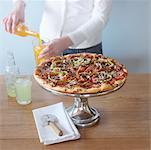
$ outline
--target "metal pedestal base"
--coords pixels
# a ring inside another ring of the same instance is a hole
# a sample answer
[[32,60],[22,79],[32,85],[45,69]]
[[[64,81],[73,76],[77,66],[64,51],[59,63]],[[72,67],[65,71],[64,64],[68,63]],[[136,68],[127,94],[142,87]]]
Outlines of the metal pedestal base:
[[109,91],[105,91],[97,93],[87,94],[75,94],[65,93],[57,91],[44,87],[44,84],[43,84],[34,76],[36,80],[40,85],[41,87],[50,92],[56,95],[58,95],[69,96],[74,97],[74,101],[73,105],[68,108],[67,107],[67,112],[68,112],[75,125],[76,125],[80,127],[86,127],[91,126],[95,124],[99,121],[100,115],[98,111],[93,107],[91,108],[88,103],[88,98],[91,97],[101,96],[107,94],[108,94],[115,91],[119,89],[123,86],[125,82],[117,87]]
[[93,107],[91,108],[88,103],[88,99],[86,98],[74,97],[74,101],[73,105],[68,108],[67,107],[67,112],[68,112],[75,125],[79,126],[80,127],[86,127],[91,126],[98,122],[100,117],[100,115],[98,111],[94,108]]

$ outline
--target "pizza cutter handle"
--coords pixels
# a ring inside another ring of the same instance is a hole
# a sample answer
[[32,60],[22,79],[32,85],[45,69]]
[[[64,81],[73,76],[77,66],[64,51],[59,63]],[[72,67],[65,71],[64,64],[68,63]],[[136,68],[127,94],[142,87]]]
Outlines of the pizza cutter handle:
[[54,122],[49,122],[49,125],[47,126],[50,126],[54,133],[58,135],[58,136],[62,136],[63,135],[63,131],[60,129],[59,128]]

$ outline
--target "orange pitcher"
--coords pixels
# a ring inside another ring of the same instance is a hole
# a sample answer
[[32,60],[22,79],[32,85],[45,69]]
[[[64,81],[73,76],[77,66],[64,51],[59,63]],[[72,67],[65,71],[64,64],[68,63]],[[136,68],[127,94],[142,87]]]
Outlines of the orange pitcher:
[[24,24],[20,23],[19,23],[16,28],[15,34],[21,36],[30,36],[28,35],[32,36],[37,37],[38,33],[36,32],[30,31]]

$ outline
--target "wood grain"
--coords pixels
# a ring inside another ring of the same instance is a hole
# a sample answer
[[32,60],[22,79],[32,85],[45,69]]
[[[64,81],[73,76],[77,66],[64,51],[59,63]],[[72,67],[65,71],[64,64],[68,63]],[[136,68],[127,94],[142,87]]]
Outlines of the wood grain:
[[40,144],[32,113],[32,109],[41,107],[57,103],[63,101],[66,107],[70,106],[73,102],[71,97],[66,97],[56,96],[51,94],[40,88],[38,84],[33,80],[32,95],[32,103],[28,105],[24,106],[17,104],[15,99],[7,97],[3,76],[0,76],[0,150],[49,150],[47,149],[56,150],[121,150],[150,150],[151,134],[151,86],[151,75],[147,74],[130,74],[126,83],[121,89],[111,94],[99,97],[91,98],[89,100],[90,105],[96,107],[100,112],[102,114],[101,119],[98,124],[92,127],[86,128],[78,128],[81,135],[81,139],[74,141],[70,141],[62,143],[46,146]]

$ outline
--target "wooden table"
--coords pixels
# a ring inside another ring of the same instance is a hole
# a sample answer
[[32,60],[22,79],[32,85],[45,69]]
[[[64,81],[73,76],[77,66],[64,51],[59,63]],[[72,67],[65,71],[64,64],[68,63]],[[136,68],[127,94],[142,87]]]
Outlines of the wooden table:
[[12,98],[8,98],[5,89],[3,76],[0,76],[0,150],[49,150],[47,149],[56,150],[149,150],[150,140],[151,127],[150,106],[151,94],[148,92],[151,92],[151,87],[149,90],[149,85],[151,85],[151,75],[145,74],[130,74],[126,83],[121,89],[111,94],[99,97],[89,99],[90,105],[95,106],[104,114],[99,123],[92,127],[80,129],[79,130],[81,137],[79,140],[66,142],[47,146],[40,144],[32,113],[32,109],[33,109],[49,105],[63,101],[66,107],[72,104],[72,97],[61,97],[53,95],[40,88],[37,83],[33,80],[32,98],[32,102],[30,105],[22,106],[16,103],[16,100]]

